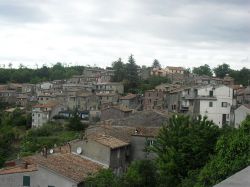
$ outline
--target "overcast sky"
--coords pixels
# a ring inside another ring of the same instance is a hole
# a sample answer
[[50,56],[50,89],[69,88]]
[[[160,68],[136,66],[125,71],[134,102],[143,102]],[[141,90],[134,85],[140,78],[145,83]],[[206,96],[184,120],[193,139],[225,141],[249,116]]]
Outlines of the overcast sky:
[[154,58],[158,59],[164,68],[166,65],[189,67],[199,66],[206,63],[213,67],[224,62],[228,63],[232,68],[239,69],[245,66],[250,69],[250,0],[133,0],[0,0],[0,65],[7,65],[11,62],[15,67],[21,63],[29,67],[43,66],[43,64],[50,65],[57,62],[62,62],[71,65],[95,65],[103,67],[109,66],[120,57],[126,62],[129,55],[133,54],[138,65],[151,65]]

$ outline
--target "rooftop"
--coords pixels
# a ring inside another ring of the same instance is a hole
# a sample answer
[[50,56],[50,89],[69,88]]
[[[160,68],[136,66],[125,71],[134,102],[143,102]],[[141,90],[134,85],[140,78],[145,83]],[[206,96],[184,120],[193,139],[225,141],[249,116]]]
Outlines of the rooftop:
[[87,178],[89,174],[97,172],[102,168],[102,165],[96,163],[81,157],[80,156],[69,153],[64,154],[58,153],[60,154],[52,154],[47,156],[47,158],[43,156],[39,155],[31,156],[23,158],[23,160],[28,161],[26,162],[36,164],[44,168],[46,168],[55,172],[76,182],[79,183],[83,181]]
[[103,145],[111,148],[112,149],[113,149],[129,145],[130,144],[126,142],[112,136],[108,135],[107,135],[104,133],[92,133],[87,136],[88,139],[91,139]]
[[138,96],[135,94],[131,94],[131,93],[127,95],[120,98],[122,100],[128,100],[136,98]]
[[31,165],[27,165],[27,167],[22,166],[24,165],[19,165],[11,167],[7,167],[2,169],[0,169],[0,175],[12,174],[16,173],[20,173],[29,172],[36,171],[37,169],[36,165],[32,164]]
[[250,185],[250,166],[249,166],[244,169],[231,176],[218,184],[213,187],[249,187]]

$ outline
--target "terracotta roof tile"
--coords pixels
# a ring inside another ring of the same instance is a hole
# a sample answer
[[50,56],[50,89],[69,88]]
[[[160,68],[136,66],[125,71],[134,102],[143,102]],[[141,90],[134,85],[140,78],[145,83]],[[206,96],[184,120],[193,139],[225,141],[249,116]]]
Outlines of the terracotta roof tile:
[[129,94],[120,98],[122,100],[127,100],[136,98],[138,96],[135,94]]
[[45,168],[49,169],[57,173],[74,181],[79,183],[83,181],[88,177],[88,175],[99,171],[103,166],[94,162],[91,161],[83,158],[77,155],[71,154],[72,153],[69,153],[65,154],[52,154],[47,156],[47,158],[43,156],[39,155],[22,158],[29,163],[33,163]]
[[113,149],[129,145],[128,143],[114,137],[109,135],[107,135],[104,133],[92,133],[87,136],[88,139],[91,139],[101,144],[111,148],[112,149]]
[[36,171],[37,169],[36,165],[32,164],[31,165],[27,165],[27,168],[22,167],[24,166],[18,165],[13,167],[9,167],[1,169],[0,171],[0,175],[12,174],[17,173],[29,172]]

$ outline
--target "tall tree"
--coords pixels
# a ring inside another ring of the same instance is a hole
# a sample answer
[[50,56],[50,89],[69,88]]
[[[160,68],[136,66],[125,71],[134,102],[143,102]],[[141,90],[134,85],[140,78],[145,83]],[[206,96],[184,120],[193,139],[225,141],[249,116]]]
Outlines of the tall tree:
[[124,176],[124,186],[135,187],[152,187],[157,186],[157,174],[155,165],[153,161],[147,160],[139,160],[141,161],[136,161],[131,164],[128,169]]
[[250,164],[250,117],[246,117],[248,118],[242,123],[240,128],[229,132],[222,135],[219,139],[216,145],[216,154],[212,158],[201,171],[199,175],[198,180],[197,187],[208,187],[212,186],[216,184],[240,170],[246,167]]
[[217,67],[213,69],[216,76],[216,77],[223,78],[224,78],[226,74],[230,74],[232,70],[230,69],[230,65],[229,65],[225,63],[221,64],[223,65],[218,65]]
[[208,160],[210,154],[214,152],[214,146],[216,142],[219,135],[219,128],[213,122],[209,121],[205,118],[191,119],[187,116],[173,116],[169,121],[167,125],[163,126],[159,133],[155,143],[154,142],[153,151],[156,153],[157,157],[156,161],[160,176],[160,182],[161,186],[176,186],[180,185],[182,179],[187,178],[189,171],[194,171],[203,167]]
[[139,82],[138,67],[135,62],[135,60],[132,54],[131,54],[128,59],[128,63],[126,65],[126,79],[128,80],[129,88],[136,88]]
[[203,75],[212,76],[213,74],[211,69],[209,65],[205,64],[205,65],[197,67],[194,67],[193,69],[193,73],[199,75]]
[[112,65],[112,67],[114,71],[114,75],[112,79],[115,82],[120,82],[124,80],[125,76],[125,66],[120,57],[118,60],[113,62]]
[[161,68],[161,66],[160,62],[156,59],[154,59],[152,66],[152,68]]

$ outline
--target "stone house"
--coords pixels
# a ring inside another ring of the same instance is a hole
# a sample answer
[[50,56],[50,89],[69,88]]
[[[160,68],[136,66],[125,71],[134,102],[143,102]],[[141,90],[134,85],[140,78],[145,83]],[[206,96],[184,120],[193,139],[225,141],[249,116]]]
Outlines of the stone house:
[[90,159],[94,162],[101,164],[106,168],[109,168],[113,170],[115,174],[119,175],[120,174],[124,172],[128,166],[130,160],[129,159],[129,143],[123,141],[112,136],[108,135],[103,132],[101,133],[91,133],[86,136],[83,140],[75,141],[71,143],[71,151],[76,154],[83,156],[85,158]]
[[155,76],[166,77],[167,73],[165,69],[159,68],[154,68],[152,69],[151,70],[150,75],[153,76]]
[[246,119],[247,115],[250,115],[250,104],[246,104],[242,105],[235,110],[234,113],[234,126],[238,128],[242,121],[244,121]]
[[68,97],[67,105],[70,110],[73,110],[77,108],[78,110],[83,111],[95,110],[99,108],[99,103],[98,98],[94,93],[85,91],[86,92],[77,92],[74,94]]
[[75,154],[67,153],[63,154],[61,153],[57,153],[53,154],[53,152],[45,156],[37,155],[27,157],[23,158],[23,163],[12,167],[7,167],[0,170],[0,187],[15,187],[20,186],[43,187],[84,187],[84,182],[88,175],[98,172],[103,166],[99,164],[83,158]]
[[242,104],[249,104],[250,102],[250,86],[245,87],[247,88],[242,89],[237,92],[237,97],[236,95],[237,99],[237,104],[241,105]]
[[184,74],[185,69],[182,67],[177,67],[167,66],[165,69],[166,73],[169,74]]
[[96,93],[96,95],[98,98],[99,104],[100,102],[100,107],[103,108],[107,107],[108,106],[117,105],[119,100],[119,95],[116,93]]
[[145,91],[144,99],[143,104],[144,111],[145,110],[149,110],[156,109],[161,110],[165,108],[165,95],[163,91],[155,90],[149,90]]
[[0,102],[4,102],[10,104],[14,104],[16,103],[16,99],[17,95],[16,90],[0,90]]
[[130,115],[131,115],[133,110],[128,108],[129,107],[126,107],[121,105],[119,106],[110,106],[105,108],[101,110],[101,120],[116,119],[128,117]]
[[95,91],[98,93],[114,93],[123,94],[124,92],[124,85],[122,83],[114,82],[104,82],[102,83],[97,83],[96,86]]
[[57,116],[59,112],[62,111],[66,110],[66,107],[61,104],[60,104],[53,102],[49,102],[45,104],[38,104],[32,107],[32,127],[39,127],[43,125],[45,123],[51,120],[56,114]]
[[147,127],[137,126],[133,127],[125,126],[113,126],[102,124],[104,125],[99,125],[95,127],[89,128],[88,128],[86,132],[87,134],[100,133],[105,133],[105,134],[116,138],[128,143],[130,145],[129,150],[129,159],[128,157],[129,162],[136,160],[152,159],[156,157],[154,153],[149,153],[146,148],[148,148],[153,145],[153,144],[158,133],[160,129],[160,127]]
[[119,98],[119,103],[124,106],[131,109],[136,109],[140,107],[141,105],[141,100],[140,96],[136,94],[131,94],[131,93],[127,95]]
[[155,140],[160,128],[155,128],[151,127],[149,128],[141,127],[137,127],[131,135],[131,142],[130,140],[131,148],[131,160],[139,160],[152,159],[156,158],[156,155],[148,150],[154,144]]

